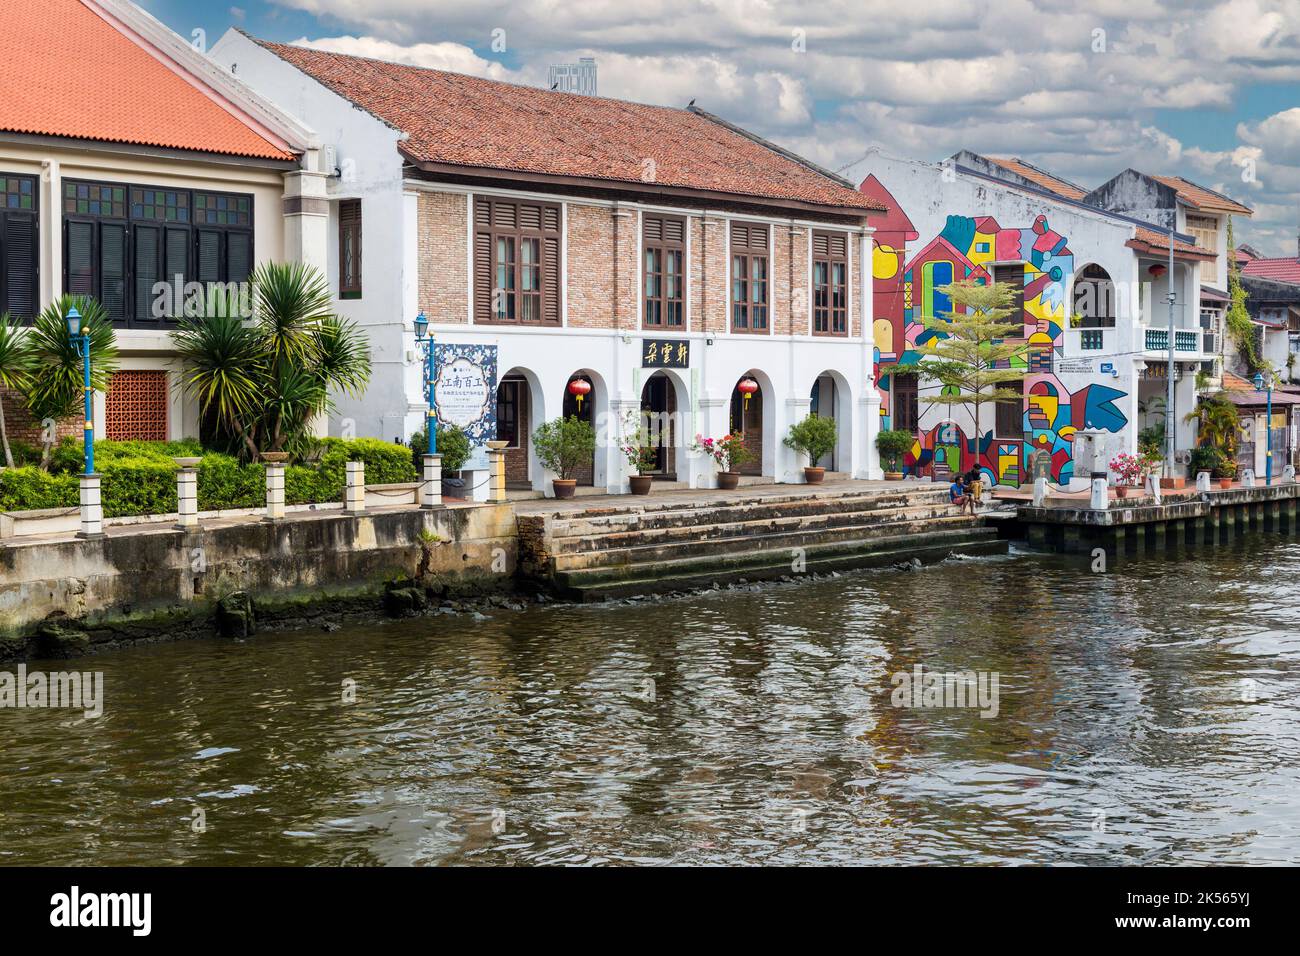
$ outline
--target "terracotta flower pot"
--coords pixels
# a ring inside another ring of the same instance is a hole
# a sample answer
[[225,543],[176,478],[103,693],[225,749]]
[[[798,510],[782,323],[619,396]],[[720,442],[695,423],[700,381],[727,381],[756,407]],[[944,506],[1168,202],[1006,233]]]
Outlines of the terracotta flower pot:
[[650,493],[653,481],[653,477],[648,475],[636,475],[629,478],[632,495],[647,495]]
[[823,482],[825,474],[825,467],[805,467],[803,470],[806,483],[811,484],[819,484]]
[[1116,485],[1117,498],[1123,499],[1127,497],[1129,489],[1124,485]]
[[553,479],[553,486],[556,499],[566,499],[574,497],[577,482],[576,479]]
[[740,477],[740,474],[736,472],[718,472],[718,487],[722,490],[732,490],[737,489]]
[[266,463],[278,464],[287,462],[290,456],[288,452],[261,452],[259,457]]
[[1229,478],[1220,478],[1219,481],[1219,487],[1222,489],[1230,489],[1233,483],[1233,480]]

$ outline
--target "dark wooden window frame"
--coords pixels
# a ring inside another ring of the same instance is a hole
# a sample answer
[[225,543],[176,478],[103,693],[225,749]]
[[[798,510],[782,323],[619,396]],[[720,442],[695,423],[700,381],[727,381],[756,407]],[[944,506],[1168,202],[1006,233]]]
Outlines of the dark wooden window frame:
[[[562,218],[559,204],[531,200],[475,195],[473,201],[473,323],[533,327],[557,327],[561,326],[561,262]],[[532,301],[536,319],[525,319],[525,297]],[[498,273],[503,264],[508,271],[509,288],[498,282]],[[530,261],[524,253],[525,246],[533,244],[536,249],[535,261]],[[500,253],[501,240],[509,242],[511,255],[503,258]],[[513,316],[498,313],[513,308]],[[535,225],[525,223],[535,214]]]
[[[516,449],[520,448],[519,431],[521,396],[521,390],[527,389],[526,380],[506,377],[499,384],[496,402],[497,412],[497,437],[500,438],[500,431],[507,418],[513,429],[512,438],[508,440],[507,448]],[[511,410],[509,415],[502,415],[503,406]]]
[[994,439],[999,440],[1024,440],[1024,379],[1017,382],[1010,382],[999,384],[998,389],[1019,389],[1022,398],[1018,403],[1004,402],[995,402]]
[[[812,233],[811,277],[812,299],[812,334],[816,336],[847,337],[849,333],[849,233],[817,230]],[[836,271],[841,273],[841,281],[836,281]]]
[[742,334],[769,334],[771,326],[770,294],[771,286],[770,230],[768,224],[731,223],[731,260],[730,275],[731,297],[731,331]]
[[[185,189],[101,180],[63,179],[58,200],[62,211],[63,291],[94,296],[111,311],[115,328],[159,329],[177,321],[182,317],[153,318],[152,311],[152,290],[143,291],[136,286],[141,273],[137,240],[144,234],[155,231],[157,236],[153,262],[155,281],[173,281],[176,256],[169,256],[168,237],[184,233],[183,281],[220,282],[243,281],[250,274],[255,261],[254,230],[256,219],[255,198],[252,194],[196,189]],[[122,215],[67,210],[66,187],[81,185],[125,190]],[[201,193],[205,198],[248,199],[248,224],[196,223],[195,197]],[[184,195],[185,220],[143,215],[134,209],[132,189]],[[104,275],[104,237],[106,229],[122,229],[122,267],[120,277]],[[71,254],[72,232],[79,226],[90,230],[90,268],[87,274],[74,274]],[[216,242],[216,274],[204,276],[202,250],[211,242]],[[232,248],[246,259],[243,275],[233,275],[231,267]],[[113,305],[114,294],[107,284],[109,279],[122,282],[121,306]]]
[[[362,299],[363,262],[362,257],[362,201],[358,199],[344,199],[339,201],[338,216],[338,253],[339,295],[340,299]],[[352,274],[348,275],[347,254],[349,241],[353,255],[353,265]]]
[[1013,278],[1018,278],[1018,282],[1013,281],[1010,283],[1017,286],[1018,292],[1013,301],[1012,306],[1013,311],[1007,320],[1021,326],[1025,325],[1024,295],[1025,279],[1023,262],[995,263],[991,268],[991,272],[994,282],[1007,281],[1007,278],[999,278],[999,276],[1006,276],[1008,272],[1012,273]]
[[[40,306],[40,186],[38,177],[0,172],[0,313],[10,312],[15,318],[26,321],[33,319]],[[9,182],[15,183],[14,206],[10,205]],[[22,196],[31,196],[28,207],[22,207]],[[20,298],[20,288],[26,289]],[[23,249],[20,241],[28,247]]]
[[[642,215],[642,289],[642,327],[646,329],[686,331],[685,310],[686,294],[685,289],[686,239],[687,221],[684,216],[656,214]],[[666,266],[671,260],[676,262],[676,295],[668,294],[668,277],[672,274]],[[669,226],[675,226],[680,232],[680,239],[666,238]],[[659,269],[650,269],[655,260],[656,253]],[[675,313],[677,321],[671,321]]]
[[919,391],[919,376],[915,371],[909,372],[897,370],[893,374],[893,414],[891,424],[892,429],[916,432],[918,427],[920,414]]

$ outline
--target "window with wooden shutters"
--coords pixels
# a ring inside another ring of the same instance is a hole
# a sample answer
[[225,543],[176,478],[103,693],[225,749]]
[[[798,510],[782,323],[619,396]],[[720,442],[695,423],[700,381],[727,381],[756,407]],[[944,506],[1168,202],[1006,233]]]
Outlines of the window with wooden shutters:
[[341,200],[339,206],[339,283],[340,299],[358,299],[362,297],[362,222],[361,199]]
[[893,395],[894,403],[892,421],[892,429],[912,432],[916,432],[919,415],[919,399],[918,376],[914,373],[896,372],[893,377]]
[[39,238],[38,199],[39,192],[36,178],[0,173],[0,313],[7,312],[19,319],[32,319],[38,310]]
[[643,220],[643,266],[644,298],[643,325],[648,328],[669,329],[680,329],[684,327],[684,280],[685,220],[680,217],[646,215]]
[[474,322],[546,326],[560,325],[560,207],[554,204],[476,196],[474,200]]
[[732,330],[736,332],[752,332],[765,333],[768,329],[769,260],[769,231],[766,225],[733,222],[731,226],[731,244]]
[[63,180],[63,206],[64,288],[67,293],[93,296],[100,300],[114,323],[128,327],[159,327],[163,322],[181,317],[167,314],[176,300],[161,300],[154,290],[158,283],[215,282],[244,282],[253,269],[253,196],[195,191],[137,185]]
[[812,240],[813,335],[848,335],[848,264],[847,257],[848,239],[845,233],[813,232]]
[[1007,284],[1013,287],[1014,295],[1010,306],[1012,311],[1005,321],[1009,323],[1023,324],[1025,320],[1024,311],[1024,295],[1025,273],[1023,264],[995,265],[993,272],[994,282]]
[[[996,407],[995,427],[996,437],[1006,439],[1024,439],[1024,413],[1023,400],[1017,401],[997,402]],[[1000,390],[1005,390],[1020,393],[1023,397],[1023,381],[1002,382],[996,387]]]

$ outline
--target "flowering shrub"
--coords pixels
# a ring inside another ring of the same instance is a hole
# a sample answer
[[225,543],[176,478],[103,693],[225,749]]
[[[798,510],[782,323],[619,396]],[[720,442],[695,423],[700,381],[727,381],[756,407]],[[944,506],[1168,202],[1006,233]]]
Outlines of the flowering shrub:
[[702,453],[712,458],[720,472],[730,472],[754,458],[754,454],[745,446],[743,437],[738,431],[719,438],[710,438],[697,434],[691,450],[698,453]]
[[1121,453],[1110,461],[1109,467],[1116,478],[1117,484],[1126,485],[1135,485],[1140,484],[1149,467],[1145,457],[1140,457],[1127,453]]

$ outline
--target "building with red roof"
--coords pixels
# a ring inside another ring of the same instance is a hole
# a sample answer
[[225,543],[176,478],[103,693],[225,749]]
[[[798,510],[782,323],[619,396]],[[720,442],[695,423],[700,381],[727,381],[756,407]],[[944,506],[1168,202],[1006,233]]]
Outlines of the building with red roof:
[[[168,333],[177,318],[165,313],[178,296],[160,296],[154,286],[165,282],[242,281],[257,260],[304,255],[304,218],[283,214],[284,197],[303,193],[317,144],[309,130],[241,86],[188,43],[132,3],[121,0],[5,0],[0,38],[0,269],[0,310],[28,319],[64,292],[91,295],[102,303],[116,327],[122,366],[106,393],[97,396],[96,435],[113,438],[177,438],[198,432],[198,410],[183,398]],[[34,438],[32,422],[10,422],[10,435]]]
[[[856,477],[877,474],[873,438],[879,420],[871,387],[870,228],[886,208],[852,183],[695,105],[663,106],[545,89],[278,43],[230,30],[213,49],[213,58],[260,94],[284,103],[313,128],[332,131],[323,151],[334,158],[327,188],[331,279],[338,291],[337,309],[369,330],[377,371],[364,400],[339,406],[362,433],[404,439],[426,420],[426,390],[413,320],[423,314],[438,342],[435,378],[440,420],[465,427],[476,450],[469,471],[482,466],[486,441],[504,441],[509,483],[549,494],[553,476],[536,454],[531,435],[542,422],[576,414],[614,437],[645,413],[654,424],[655,476],[693,486],[713,486],[717,473],[712,461],[689,450],[695,436],[740,432],[755,456],[747,471],[779,481],[803,481],[803,462],[780,442],[792,422],[813,411],[836,419],[841,441],[821,465]],[[578,480],[609,491],[627,490],[629,467],[613,441],[602,441]]]

